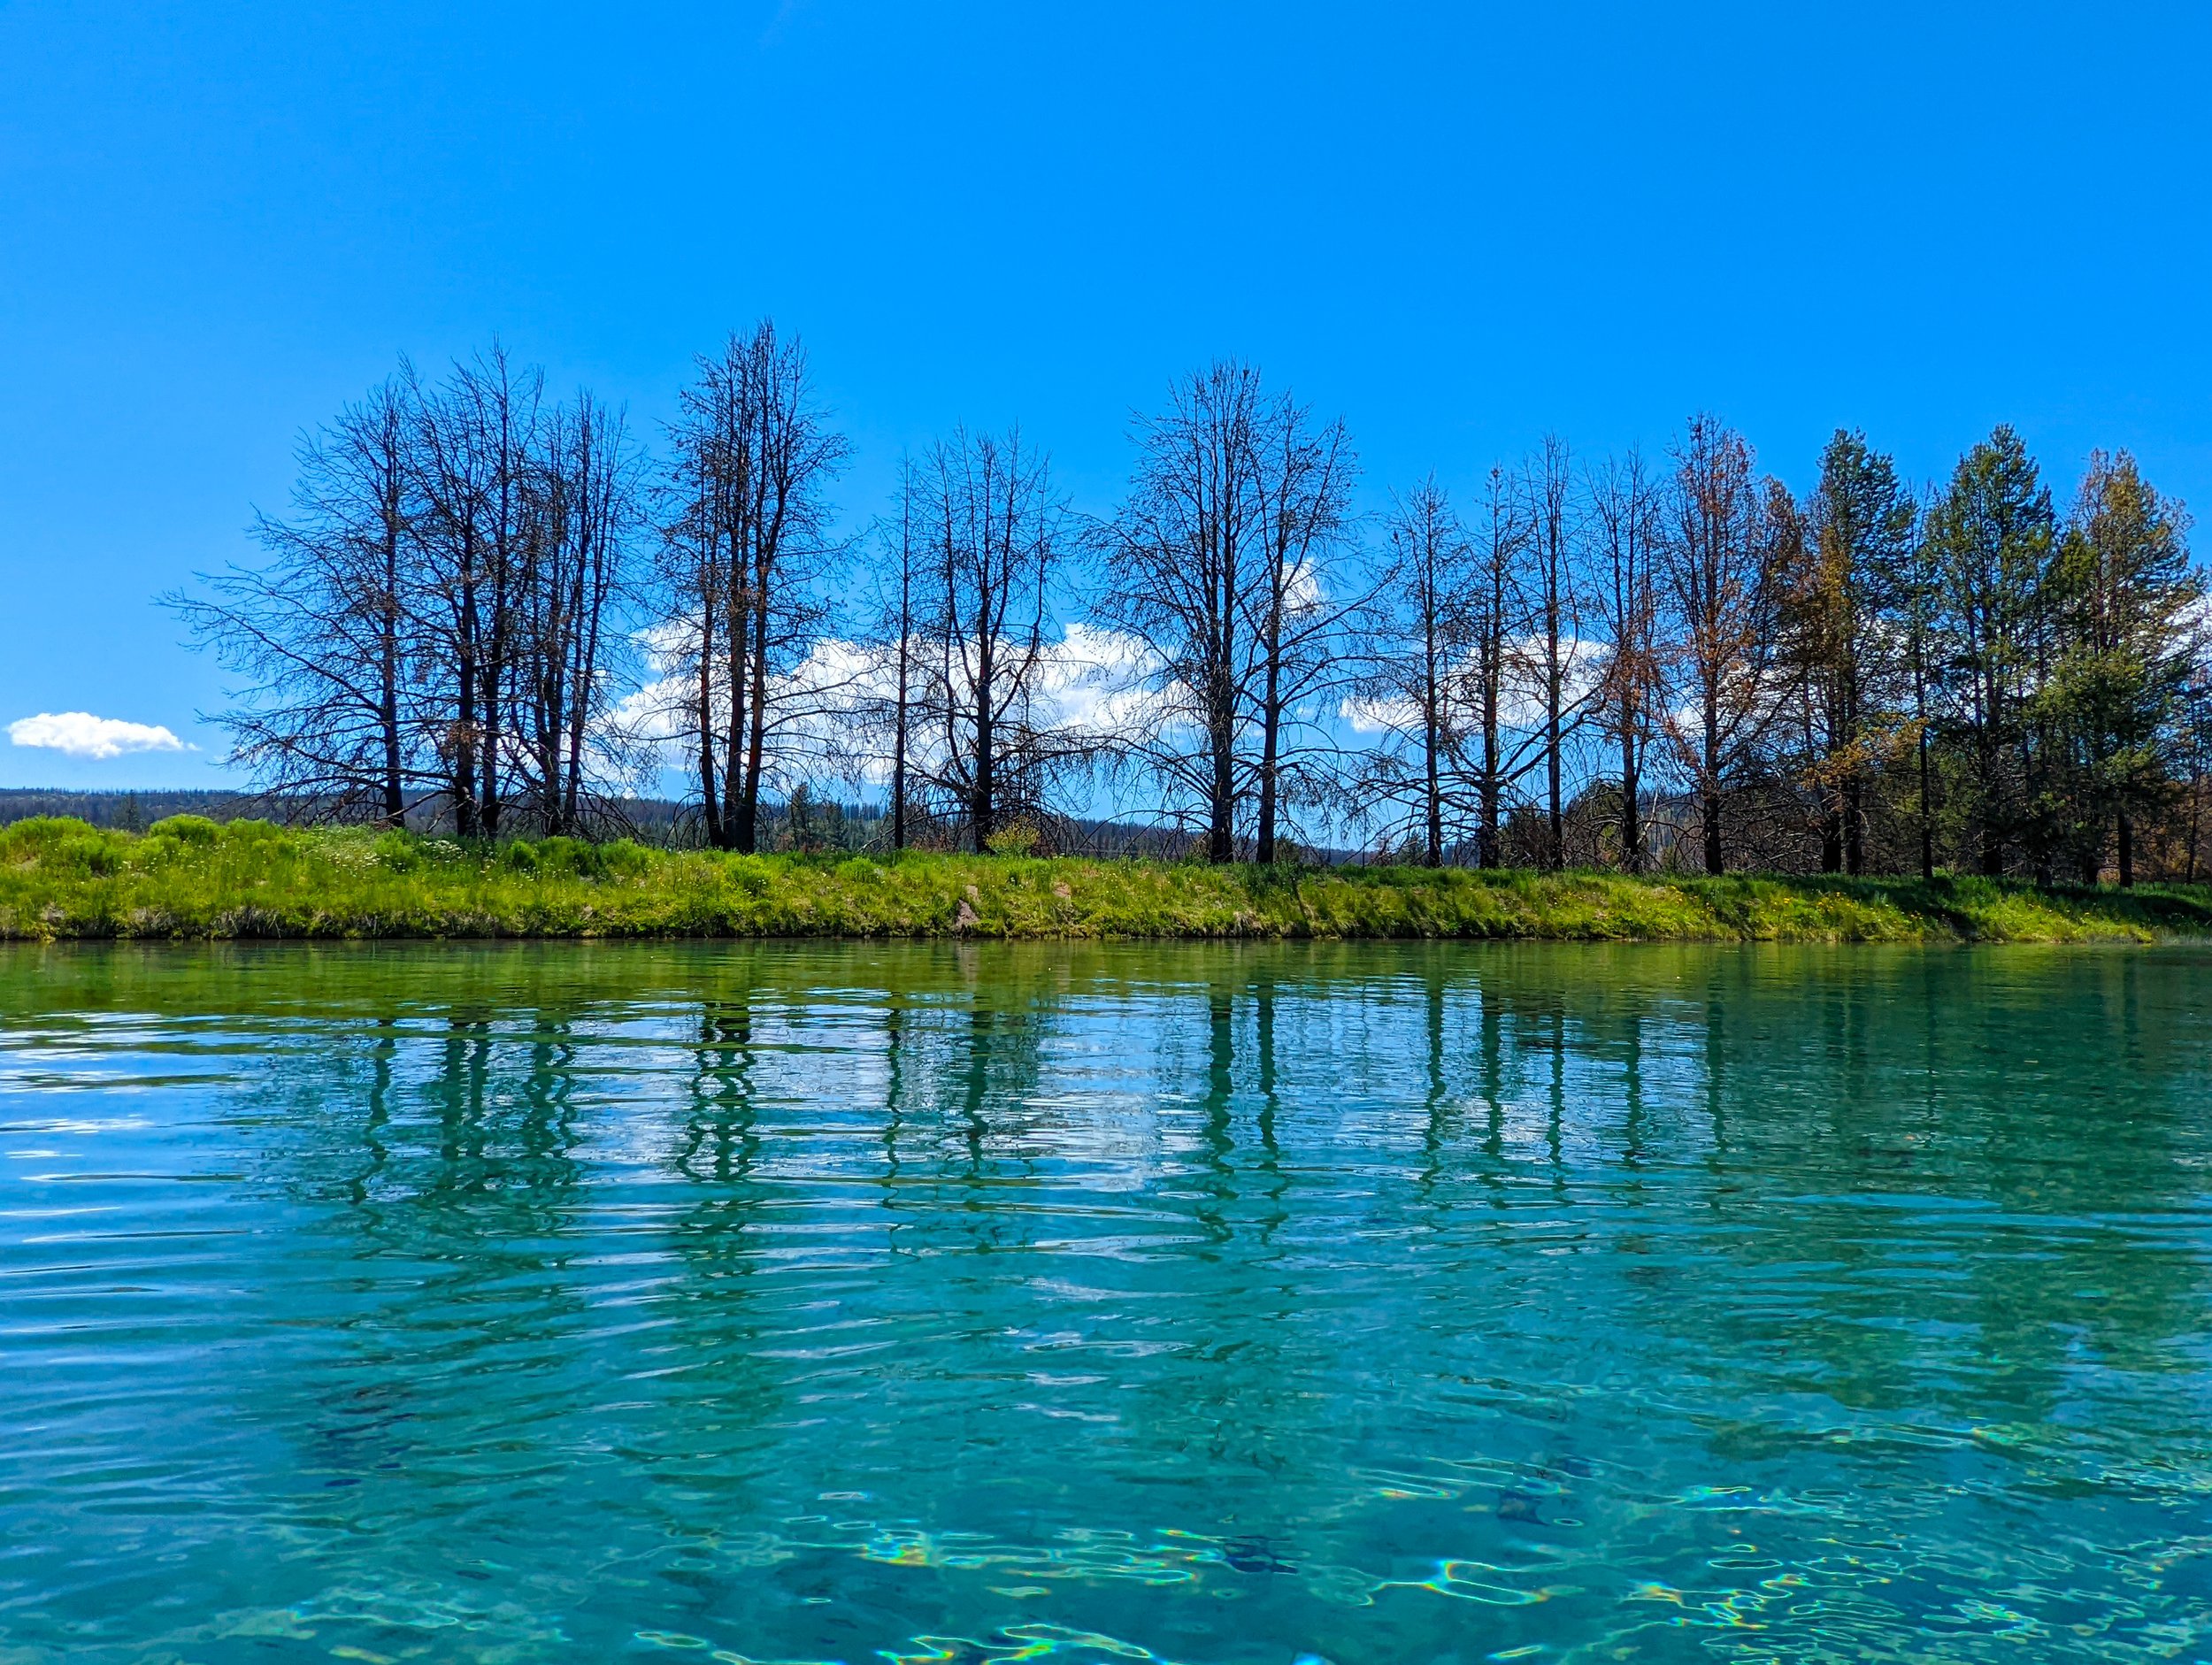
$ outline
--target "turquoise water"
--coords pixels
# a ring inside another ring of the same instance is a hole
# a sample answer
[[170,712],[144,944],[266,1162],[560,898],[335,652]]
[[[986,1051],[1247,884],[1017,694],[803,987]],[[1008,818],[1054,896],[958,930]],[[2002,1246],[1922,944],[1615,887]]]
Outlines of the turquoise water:
[[1233,1661],[2197,1660],[2212,1657],[2212,955],[2201,949],[1918,951],[1675,948],[568,948],[0,951],[0,1661]]

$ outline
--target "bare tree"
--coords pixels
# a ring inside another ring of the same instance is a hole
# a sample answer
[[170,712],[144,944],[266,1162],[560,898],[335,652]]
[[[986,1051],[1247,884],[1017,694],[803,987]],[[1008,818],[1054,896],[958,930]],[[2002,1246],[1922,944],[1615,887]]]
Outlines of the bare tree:
[[1128,497],[1107,533],[1105,610],[1115,624],[1143,644],[1152,661],[1159,718],[1138,741],[1145,763],[1169,795],[1171,814],[1194,799],[1206,831],[1209,859],[1226,863],[1236,855],[1236,807],[1245,787],[1238,769],[1254,648],[1248,626],[1255,614],[1266,618],[1271,571],[1258,452],[1264,410],[1258,372],[1234,361],[1221,361],[1177,385],[1168,411],[1138,426],[1139,462]]
[[1468,691],[1475,757],[1471,759],[1479,865],[1488,869],[1502,865],[1507,797],[1542,756],[1542,736],[1515,726],[1512,707],[1518,696],[1523,641],[1529,618],[1523,565],[1530,542],[1529,527],[1514,481],[1502,468],[1493,467],[1486,478],[1483,508],[1474,539],[1474,572],[1470,601]]
[[1746,770],[1777,710],[1770,671],[1776,636],[1771,572],[1777,515],[1787,509],[1786,493],[1765,489],[1755,477],[1753,452],[1742,437],[1709,416],[1694,416],[1674,449],[1673,492],[1661,568],[1678,634],[1678,710],[1668,712],[1665,729],[1697,799],[1705,871],[1724,871],[1723,809],[1725,789]]
[[1012,809],[1036,809],[1048,777],[1075,757],[1080,743],[1041,719],[1036,705],[1049,643],[1050,597],[1066,541],[1064,508],[1052,488],[1048,459],[1013,431],[1002,438],[960,430],[933,449],[925,466],[918,511],[927,529],[932,591],[918,618],[928,648],[924,699],[936,733],[933,747],[913,761],[940,794],[955,802],[974,848],[985,850]]
[[667,586],[680,647],[674,655],[690,688],[685,715],[693,737],[710,841],[746,852],[757,847],[763,784],[781,761],[777,742],[821,717],[823,691],[795,673],[815,643],[825,611],[821,570],[837,550],[826,536],[832,513],[825,494],[849,452],[815,402],[803,349],[764,319],[749,336],[732,336],[719,358],[699,360],[700,379],[682,395],[669,493],[675,509],[665,534]]
[[1640,453],[1632,449],[1624,458],[1610,459],[1586,477],[1586,497],[1593,556],[1592,603],[1607,639],[1604,664],[1594,689],[1597,720],[1619,759],[1619,833],[1622,867],[1630,873],[1642,871],[1645,838],[1640,806],[1648,749],[1663,700],[1663,646],[1660,638],[1656,564],[1661,529],[1661,495]]
[[1555,871],[1564,863],[1564,745],[1586,713],[1589,694],[1573,687],[1579,642],[1580,590],[1574,564],[1571,457],[1566,442],[1548,434],[1522,472],[1527,531],[1527,599],[1532,631],[1525,656],[1542,706],[1547,829],[1541,864]]
[[1286,394],[1263,404],[1255,426],[1256,518],[1263,570],[1251,633],[1257,663],[1251,692],[1260,731],[1255,860],[1266,864],[1277,860],[1279,820],[1286,774],[1297,785],[1304,760],[1289,731],[1298,710],[1352,669],[1342,639],[1344,624],[1365,598],[1340,581],[1332,595],[1325,562],[1347,541],[1352,523],[1350,495],[1356,471],[1342,421],[1318,424]]
[[888,630],[893,690],[891,719],[892,751],[890,786],[894,850],[904,850],[908,845],[909,763],[911,733],[916,618],[915,472],[910,460],[902,460],[900,501],[896,534],[896,599],[889,610]]
[[1374,662],[1363,691],[1364,707],[1386,737],[1370,761],[1365,796],[1397,806],[1419,828],[1425,865],[1443,865],[1447,817],[1463,738],[1461,705],[1474,611],[1469,596],[1471,546],[1446,495],[1432,475],[1409,493],[1394,498],[1386,524],[1392,557],[1377,595]]
[[368,808],[389,825],[403,824],[410,793],[420,781],[420,756],[409,725],[407,678],[411,641],[407,595],[415,549],[411,448],[415,418],[411,375],[403,371],[299,444],[291,518],[258,516],[250,532],[270,558],[260,570],[236,568],[203,579],[209,595],[169,596],[197,645],[211,648],[226,668],[247,679],[233,708],[218,718],[232,734],[231,761],[273,792],[316,804],[325,813],[345,816]]
[[594,761],[592,740],[613,702],[609,683],[615,632],[610,612],[626,580],[628,554],[639,517],[640,457],[627,441],[623,417],[585,394],[549,414],[528,484],[528,517],[519,588],[518,665],[513,682],[521,770],[538,824],[548,832],[573,833],[581,829],[587,778]]
[[541,439],[542,374],[515,364],[496,343],[435,388],[416,392],[415,470],[421,499],[421,648],[426,664],[420,694],[457,830],[465,837],[498,835],[504,802],[509,679],[518,648],[518,605],[529,525],[528,478]]

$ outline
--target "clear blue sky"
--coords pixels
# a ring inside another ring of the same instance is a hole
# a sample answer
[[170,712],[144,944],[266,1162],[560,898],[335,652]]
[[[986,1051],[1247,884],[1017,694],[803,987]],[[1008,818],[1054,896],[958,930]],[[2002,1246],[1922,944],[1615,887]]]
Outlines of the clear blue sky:
[[931,4],[165,5],[35,0],[0,5],[0,717],[75,710],[172,728],[203,751],[83,761],[0,741],[0,785],[212,782],[221,739],[192,718],[219,702],[220,673],[181,648],[156,594],[250,550],[240,533],[253,506],[281,507],[294,438],[411,354],[431,364],[492,338],[659,421],[694,353],[766,311],[803,334],[856,453],[845,495],[856,520],[878,508],[896,454],[955,421],[1023,424],[1050,449],[1079,506],[1106,507],[1123,472],[1127,413],[1211,355],[1238,353],[1350,424],[1377,489],[1430,469],[1461,482],[1555,428],[1586,450],[1665,439],[1694,408],[1733,420],[1794,485],[1835,425],[1856,425],[1925,477],[2001,418],[2020,426],[2064,491],[2091,445],[2132,448],[2159,483],[2212,511],[2210,13],[2201,7]]

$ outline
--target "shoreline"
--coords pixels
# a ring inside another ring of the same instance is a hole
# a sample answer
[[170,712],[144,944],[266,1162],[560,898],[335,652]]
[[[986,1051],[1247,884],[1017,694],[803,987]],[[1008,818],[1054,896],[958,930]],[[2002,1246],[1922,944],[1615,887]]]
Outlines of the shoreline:
[[1392,940],[1935,942],[2133,942],[2212,938],[2212,884],[2039,887],[2021,880],[1754,875],[1632,877],[1605,871],[1222,865],[1141,860],[920,854],[739,856],[556,839],[470,848],[450,840],[357,829],[303,830],[179,817],[137,835],[48,818],[0,828],[0,941],[907,940],[1071,941]]

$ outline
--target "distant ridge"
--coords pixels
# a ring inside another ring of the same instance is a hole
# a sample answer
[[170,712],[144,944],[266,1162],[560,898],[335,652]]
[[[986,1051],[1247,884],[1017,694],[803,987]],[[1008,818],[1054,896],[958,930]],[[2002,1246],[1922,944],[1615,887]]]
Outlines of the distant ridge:
[[0,788],[0,826],[41,816],[72,817],[98,827],[136,831],[172,815],[191,813],[220,822],[271,813],[273,807],[267,799],[234,791],[203,789],[81,790],[53,788]]

